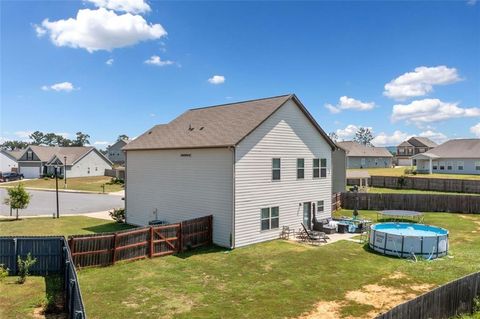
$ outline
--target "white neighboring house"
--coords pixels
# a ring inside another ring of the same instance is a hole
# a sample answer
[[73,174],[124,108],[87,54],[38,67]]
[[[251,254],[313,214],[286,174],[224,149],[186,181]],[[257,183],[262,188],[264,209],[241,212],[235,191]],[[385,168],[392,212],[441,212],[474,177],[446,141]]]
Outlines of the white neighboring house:
[[389,152],[387,148],[382,147],[366,146],[353,141],[345,141],[337,143],[339,147],[343,148],[346,152],[347,162],[347,168],[350,169],[377,168],[385,168],[392,167],[393,155]]
[[119,139],[112,145],[107,148],[107,157],[112,163],[117,164],[124,165],[125,161],[125,157],[124,152],[122,149],[124,146],[128,144],[131,140],[127,139]]
[[44,175],[53,174],[55,165],[59,169],[58,174],[63,175],[66,167],[67,178],[72,177],[103,176],[106,169],[112,169],[112,164],[103,154],[93,147],[61,147],[39,146],[30,145],[18,156],[19,171],[23,174],[25,178],[38,178]]
[[126,217],[129,224],[144,225],[156,218],[170,223],[213,214],[213,240],[217,245],[232,248],[278,238],[283,225],[299,230],[302,222],[308,227],[312,226],[313,220],[331,217],[332,177],[332,152],[337,148],[294,94],[190,110],[165,125],[157,125],[124,147],[126,154]]
[[417,171],[427,173],[464,174],[471,174],[480,175],[480,139],[453,139],[455,140],[450,140],[426,152],[413,156],[412,159],[416,160]]
[[5,150],[0,150],[0,172],[2,172],[6,173],[11,172],[17,169],[18,165],[17,160],[14,154],[16,154],[14,152],[10,152]]

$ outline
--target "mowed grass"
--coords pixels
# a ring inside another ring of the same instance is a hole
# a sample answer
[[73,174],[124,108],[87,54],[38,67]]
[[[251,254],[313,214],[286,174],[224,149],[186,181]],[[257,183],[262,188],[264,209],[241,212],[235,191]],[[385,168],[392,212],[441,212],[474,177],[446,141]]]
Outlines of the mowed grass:
[[[450,249],[449,256],[438,260],[414,262],[372,253],[361,244],[349,241],[343,241],[319,247],[311,246],[279,240],[248,246],[230,251],[214,247],[174,256],[119,263],[113,267],[83,269],[79,271],[80,283],[89,318],[294,318],[306,314],[322,319],[322,310],[340,318],[349,316],[368,318],[379,312],[432,288],[480,269],[480,215],[465,215],[442,213],[426,213],[425,219],[427,223],[447,228],[450,232]],[[362,216],[374,219],[377,212],[361,211]],[[351,215],[351,211],[340,211],[338,215]],[[375,294],[375,289],[381,289],[380,293]]]
[[[48,301],[52,302],[60,306],[62,302],[62,278],[58,276],[49,276],[45,277],[35,276],[28,277],[24,284],[16,284],[17,276],[11,276],[0,281],[0,318],[4,319],[33,318],[44,318],[41,315],[44,307]],[[58,314],[52,315],[51,317],[47,314],[45,318],[66,318],[66,316],[62,316]]]
[[[103,192],[102,184],[103,185],[111,181],[111,177],[104,176],[84,177],[70,178],[69,179],[67,175],[67,190],[75,190],[97,192]],[[25,187],[32,188],[36,188],[55,189],[55,178],[41,178],[39,179],[27,180],[5,183],[0,185],[2,187],[10,187],[22,183]],[[113,185],[105,185],[105,192],[115,192],[123,190],[123,186],[119,184],[115,184]],[[64,182],[63,178],[58,180],[59,189],[64,189]]]
[[[367,170],[371,176],[399,176],[406,175],[404,171],[406,167],[397,167],[393,168],[379,168],[357,169],[348,169],[348,171],[362,171]],[[480,175],[450,174],[443,174],[436,173],[432,174],[426,174],[408,175],[408,177],[413,177],[422,178],[420,177],[429,178],[438,178],[457,179],[480,180]]]
[[104,232],[110,232],[132,228],[133,226],[126,224],[121,224],[111,221],[81,216],[71,216],[67,217],[62,217],[58,219],[48,218],[28,218],[19,220],[9,219],[0,219],[0,236],[25,235],[35,236],[38,235],[56,235],[65,236],[79,234],[90,234]]

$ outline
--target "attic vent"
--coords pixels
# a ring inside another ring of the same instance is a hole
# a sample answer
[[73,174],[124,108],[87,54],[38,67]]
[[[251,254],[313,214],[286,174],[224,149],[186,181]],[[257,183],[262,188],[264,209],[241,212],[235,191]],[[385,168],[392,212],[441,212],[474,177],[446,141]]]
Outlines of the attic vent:
[[152,131],[149,131],[148,133],[149,135],[152,134]]
[[202,127],[199,128],[200,131],[204,129],[203,125]]
[[184,157],[191,157],[191,153],[183,153],[179,156]]

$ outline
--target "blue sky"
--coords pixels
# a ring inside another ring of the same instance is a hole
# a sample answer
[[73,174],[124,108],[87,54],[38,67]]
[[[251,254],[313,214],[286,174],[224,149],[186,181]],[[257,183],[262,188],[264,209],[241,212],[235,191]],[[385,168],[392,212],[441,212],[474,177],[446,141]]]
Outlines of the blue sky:
[[465,1],[384,2],[380,1],[326,2],[194,2],[123,0],[90,0],[86,1],[1,1],[1,139],[25,139],[29,132],[37,130],[74,135],[78,130],[90,134],[92,145],[104,147],[122,133],[135,137],[156,124],[167,122],[189,108],[291,93],[296,93],[327,133],[334,131],[343,139],[349,139],[357,126],[373,128],[376,145],[395,145],[411,135],[429,136],[440,142],[449,138],[480,137],[480,3]]

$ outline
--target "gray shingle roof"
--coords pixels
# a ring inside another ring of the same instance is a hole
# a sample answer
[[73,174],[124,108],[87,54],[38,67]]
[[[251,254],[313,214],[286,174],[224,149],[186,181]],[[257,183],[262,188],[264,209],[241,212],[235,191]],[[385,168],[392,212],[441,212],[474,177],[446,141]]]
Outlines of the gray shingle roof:
[[289,100],[293,99],[334,149],[334,144],[311,116],[294,94],[280,96],[208,107],[189,110],[167,124],[157,125],[123,147],[123,150],[160,149],[168,149],[191,148],[235,146]]
[[63,165],[65,155],[67,157],[67,161],[66,165],[72,165],[81,158],[91,151],[96,148],[88,146],[78,147],[69,147],[47,146],[43,146],[31,145],[26,149],[22,151],[18,158],[22,157],[25,152],[30,148],[39,158],[43,162],[48,162],[54,158],[56,155]]
[[442,158],[475,158],[480,159],[480,139],[454,139],[446,142],[422,154],[426,156],[431,154],[435,157]]
[[413,137],[408,140],[408,142],[411,144],[417,147],[424,147],[422,146],[431,147],[436,147],[438,144],[426,137]]
[[338,142],[339,146],[347,151],[347,156],[356,157],[394,157],[386,148],[382,147],[368,147],[352,141],[345,141],[343,142]]

